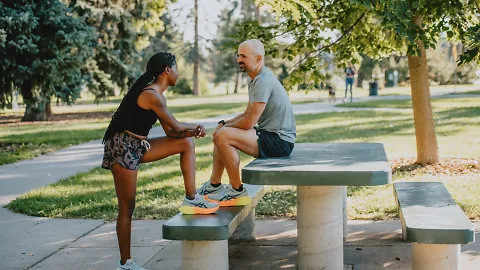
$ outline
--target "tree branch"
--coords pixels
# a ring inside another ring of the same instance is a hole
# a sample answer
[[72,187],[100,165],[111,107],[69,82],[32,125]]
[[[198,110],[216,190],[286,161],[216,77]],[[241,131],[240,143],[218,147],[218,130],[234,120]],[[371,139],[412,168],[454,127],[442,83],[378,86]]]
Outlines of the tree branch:
[[478,0],[474,0],[475,3],[477,8],[477,10],[480,14],[480,6],[478,2]]
[[321,52],[330,47],[336,44],[344,37],[348,34],[349,34],[352,29],[360,22],[365,15],[365,12],[364,12],[339,38],[332,43],[319,49],[308,53],[307,56],[306,56],[295,64],[289,72],[289,73],[297,66],[305,60],[309,58],[310,58],[311,54],[313,53],[317,53],[316,56],[318,56]]
[[304,23],[294,27],[291,29],[285,32],[278,34],[274,36],[276,38],[282,36],[291,32],[297,29],[302,26],[307,26],[311,25],[311,22],[307,23],[306,24]]

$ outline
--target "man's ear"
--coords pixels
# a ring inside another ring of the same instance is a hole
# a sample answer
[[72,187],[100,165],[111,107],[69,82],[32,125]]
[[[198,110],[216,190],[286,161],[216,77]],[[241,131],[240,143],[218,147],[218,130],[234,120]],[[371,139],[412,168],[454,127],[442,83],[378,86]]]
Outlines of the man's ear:
[[257,63],[260,63],[262,60],[262,56],[261,55],[257,55]]
[[165,71],[166,74],[168,75],[170,72],[170,67],[168,66],[166,66]]

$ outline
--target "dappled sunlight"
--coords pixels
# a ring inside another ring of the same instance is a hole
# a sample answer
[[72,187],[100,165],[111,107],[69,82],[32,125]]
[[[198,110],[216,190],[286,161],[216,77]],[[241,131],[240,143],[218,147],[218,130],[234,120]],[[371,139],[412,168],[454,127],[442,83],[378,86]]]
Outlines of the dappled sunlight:
[[106,170],[102,169],[102,172],[104,171],[104,173],[99,173],[88,174],[82,177],[82,182],[86,182],[82,184],[89,186],[94,185],[103,185],[107,182],[113,182],[113,178],[110,172]]
[[[213,142],[211,142],[212,139],[210,135],[207,139],[210,140],[210,143],[202,145],[197,145],[196,143],[196,147],[195,150],[197,154],[206,154],[213,157],[213,149],[214,147]],[[211,135],[211,132],[210,133]]]
[[[81,130],[86,131],[90,131],[93,129],[104,129],[108,126],[108,122],[98,122],[100,123],[92,122],[87,122],[89,123],[70,125],[61,124],[43,125],[38,125],[26,126],[20,130],[16,129],[9,131],[0,131],[0,135],[4,136],[7,135],[6,139],[21,137],[25,135],[35,134],[35,137],[46,138],[57,138],[58,136],[57,132],[63,132],[74,131],[76,132]],[[51,127],[55,129],[55,133],[48,129]]]
[[[383,143],[389,159],[408,158],[416,159],[416,143],[412,112],[380,112],[371,110],[296,116],[297,124],[297,142],[368,142]],[[116,218],[116,199],[112,176],[109,171],[100,169],[95,170],[69,178],[47,188],[39,189],[19,198],[10,205],[10,209],[17,210],[31,215],[65,217],[103,218],[110,220]],[[160,161],[140,165],[137,186],[137,205],[134,218],[145,219],[168,218],[176,214],[185,193],[178,154]],[[480,113],[469,98],[470,102],[464,106],[460,103],[453,107],[438,102],[435,116],[440,155],[444,157],[480,157],[480,138]],[[387,219],[398,216],[391,183],[385,186],[365,187],[348,187],[348,218],[353,219]],[[477,174],[457,176],[435,176],[401,171],[393,175],[393,182],[404,181],[442,181],[458,204],[471,218],[480,218],[480,179]],[[261,218],[296,218],[296,188],[288,186],[268,186],[264,197],[257,206],[257,216]],[[195,139],[197,159],[196,180],[197,187],[210,177],[213,158],[213,146],[211,135],[214,129],[209,129],[207,138]],[[196,113],[205,109],[203,104],[195,109],[182,108],[179,114],[192,112]],[[254,159],[241,153],[241,168]],[[60,130],[60,140],[68,141],[71,134]],[[228,176],[226,172],[222,175],[222,183],[228,183]],[[341,166],[342,162],[333,159],[327,162]],[[104,129],[99,129],[92,132],[103,135]],[[73,131],[79,133],[90,131]],[[224,107],[234,107],[228,104]]]

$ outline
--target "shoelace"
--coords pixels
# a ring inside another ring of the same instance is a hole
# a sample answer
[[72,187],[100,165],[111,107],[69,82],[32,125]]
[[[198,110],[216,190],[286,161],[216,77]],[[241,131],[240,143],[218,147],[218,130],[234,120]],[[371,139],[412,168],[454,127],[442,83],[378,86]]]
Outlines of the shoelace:
[[147,140],[141,140],[141,145],[146,148],[147,151],[149,151],[151,147],[151,146]]

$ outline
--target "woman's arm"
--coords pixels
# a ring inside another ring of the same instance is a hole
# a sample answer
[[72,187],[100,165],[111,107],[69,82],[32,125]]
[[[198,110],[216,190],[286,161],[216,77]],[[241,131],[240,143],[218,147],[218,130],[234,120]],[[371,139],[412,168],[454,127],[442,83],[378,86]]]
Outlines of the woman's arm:
[[145,91],[140,94],[137,101],[139,106],[146,110],[150,110],[154,111],[163,126],[165,131],[168,136],[177,137],[187,137],[196,136],[197,130],[200,127],[197,124],[185,123],[180,122],[168,111],[166,102],[165,97],[157,92],[151,91]]

